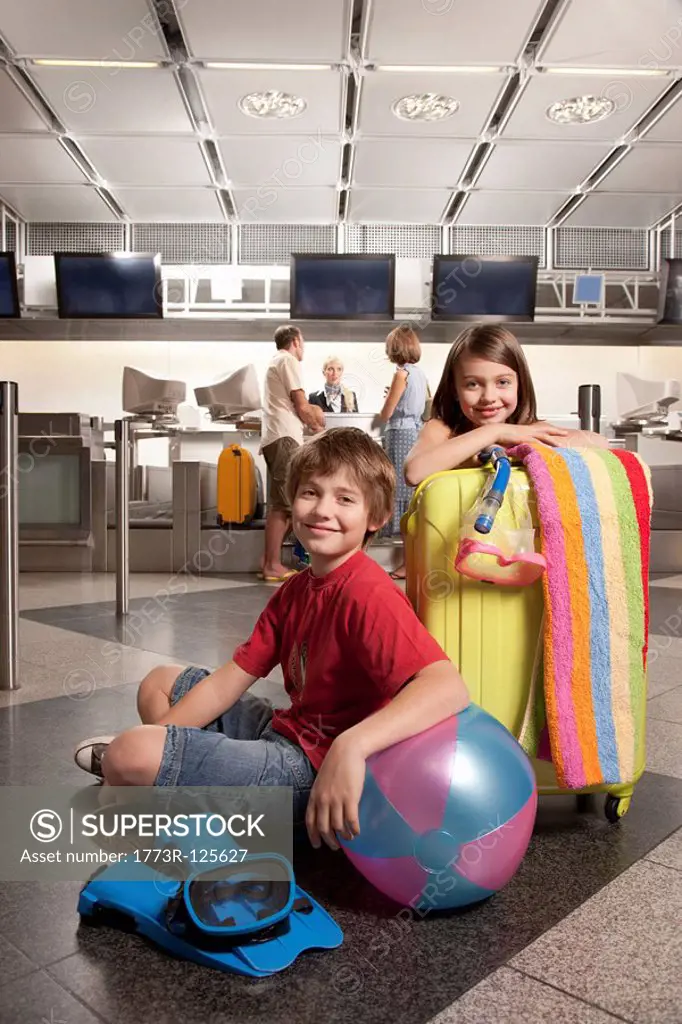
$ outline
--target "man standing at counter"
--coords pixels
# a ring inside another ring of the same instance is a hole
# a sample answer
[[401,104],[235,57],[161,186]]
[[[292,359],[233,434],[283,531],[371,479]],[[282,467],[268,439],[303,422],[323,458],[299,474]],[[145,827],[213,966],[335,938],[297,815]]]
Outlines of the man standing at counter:
[[266,582],[281,582],[293,574],[295,570],[287,570],[281,563],[282,544],[290,526],[291,511],[285,492],[287,469],[293,454],[302,443],[304,425],[315,433],[324,431],[325,421],[323,411],[306,400],[300,376],[300,363],[303,357],[304,339],[299,329],[291,325],[283,325],[276,330],[274,338],[277,351],[268,368],[265,379],[262,451],[268,470],[268,505],[265,529],[265,548],[261,575]]

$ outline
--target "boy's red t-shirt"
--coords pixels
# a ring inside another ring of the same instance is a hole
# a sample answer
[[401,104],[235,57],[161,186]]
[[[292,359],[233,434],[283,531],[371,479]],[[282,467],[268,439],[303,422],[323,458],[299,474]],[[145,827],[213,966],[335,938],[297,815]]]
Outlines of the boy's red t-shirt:
[[291,708],[274,711],[272,728],[301,746],[317,771],[335,737],[385,706],[418,671],[448,657],[418,619],[407,598],[382,568],[361,551],[324,577],[315,577],[309,569],[285,581],[264,609],[249,640],[234,651],[233,659],[247,674],[265,678],[279,661],[282,667],[286,690],[291,700]]

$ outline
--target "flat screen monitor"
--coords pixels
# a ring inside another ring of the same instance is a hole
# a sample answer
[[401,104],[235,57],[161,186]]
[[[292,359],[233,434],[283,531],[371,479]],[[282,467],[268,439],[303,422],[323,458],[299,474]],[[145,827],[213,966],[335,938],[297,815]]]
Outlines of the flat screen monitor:
[[661,269],[659,293],[658,315],[657,319],[659,323],[677,325],[682,324],[682,258],[666,258]]
[[100,254],[54,253],[58,309],[60,318],[146,319],[162,317],[161,260],[160,255],[117,253]]
[[0,252],[0,318],[17,318],[21,316],[19,301],[15,257],[13,252]]
[[579,274],[575,277],[573,293],[573,304],[601,305],[604,299],[605,275],[601,274]]
[[491,257],[456,255],[451,256],[435,255],[434,260],[431,305],[431,316],[434,321],[465,320],[527,322],[534,320],[538,258],[531,256],[510,257],[502,256]]
[[395,255],[320,255],[292,254],[290,272],[290,315],[292,319],[349,320],[392,320],[394,316]]

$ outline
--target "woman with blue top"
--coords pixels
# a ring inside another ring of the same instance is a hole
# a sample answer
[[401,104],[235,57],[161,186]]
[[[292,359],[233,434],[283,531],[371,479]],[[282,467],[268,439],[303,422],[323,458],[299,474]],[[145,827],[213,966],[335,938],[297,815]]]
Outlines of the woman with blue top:
[[[416,442],[422,423],[429,391],[425,374],[417,364],[422,356],[419,338],[415,331],[405,324],[391,331],[386,340],[386,353],[390,361],[397,366],[382,409],[378,415],[381,422],[386,424],[384,432],[384,448],[396,471],[397,479],[396,495],[392,518],[381,532],[383,537],[400,535],[400,520],[408,508],[414,489],[405,482],[403,467],[409,453]],[[393,579],[404,579],[406,575],[404,561],[400,566],[390,574]]]

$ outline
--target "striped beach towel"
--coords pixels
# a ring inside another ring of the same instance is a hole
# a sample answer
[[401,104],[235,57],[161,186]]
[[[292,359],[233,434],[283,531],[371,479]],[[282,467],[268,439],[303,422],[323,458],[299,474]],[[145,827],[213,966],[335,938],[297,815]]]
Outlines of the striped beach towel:
[[557,449],[522,444],[508,453],[523,462],[534,486],[543,553],[548,564],[543,579],[545,609],[544,634],[535,675],[543,681],[530,701],[519,741],[531,756],[551,757],[560,787],[574,789],[631,782],[644,738],[639,714],[645,685],[649,612],[648,575],[652,496],[649,470],[637,455],[623,450]]

